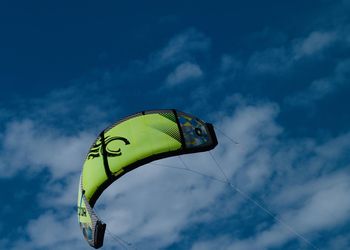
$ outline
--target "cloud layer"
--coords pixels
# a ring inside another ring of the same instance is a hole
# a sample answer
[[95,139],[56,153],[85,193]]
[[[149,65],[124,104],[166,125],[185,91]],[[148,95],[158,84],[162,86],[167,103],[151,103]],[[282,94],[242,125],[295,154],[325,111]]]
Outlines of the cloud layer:
[[[205,240],[199,240],[193,243],[192,249],[208,249],[219,244],[225,249],[265,249],[282,246],[292,240],[297,240],[302,248],[310,247],[297,234],[290,231],[289,226],[304,238],[312,238],[316,233],[331,229],[349,220],[350,201],[347,194],[350,176],[346,170],[337,170],[330,168],[329,164],[344,157],[350,146],[347,134],[321,143],[308,139],[302,139],[298,141],[280,141],[284,130],[276,122],[278,107],[274,104],[267,103],[260,105],[244,105],[228,116],[224,116],[215,122],[220,144],[213,154],[233,184],[250,197],[263,197],[263,204],[288,225],[272,220],[271,224],[263,226],[264,220],[256,225],[256,231],[252,236],[242,238],[235,234],[230,234],[229,230]],[[215,165],[209,154],[204,153],[159,161],[137,169],[126,175],[106,190],[98,202],[97,211],[106,222],[110,231],[128,241],[138,248],[147,248],[160,249],[180,241],[185,231],[203,223],[209,225],[221,218],[225,219],[233,215],[242,217],[242,221],[249,219],[240,208],[247,206],[261,214],[269,221],[271,217],[233,189],[222,183],[187,171],[171,168],[176,167],[189,168],[221,180],[225,179]],[[69,245],[81,250],[86,247],[76,223],[75,212],[72,208],[79,174],[56,165],[47,160],[47,154],[36,154],[36,162],[29,164],[37,166],[48,165],[53,177],[50,187],[41,194],[41,206],[49,209],[46,213],[28,223],[25,228],[26,237],[9,248],[18,249],[25,245],[29,249],[41,249],[59,247],[66,250]],[[84,154],[87,137],[83,140],[74,137],[55,140],[58,145],[68,143],[71,152],[79,152],[69,155],[70,163],[75,165],[68,169],[78,170],[81,160],[79,155]],[[29,147],[36,130],[29,121],[10,126],[24,132],[29,138],[22,149],[22,158],[30,162],[33,149]],[[113,249],[117,243],[107,233],[106,238],[106,249]],[[240,227],[239,223],[233,222],[230,228]],[[235,138],[240,144],[235,144],[228,138]],[[45,233],[41,233],[41,228],[46,228]],[[9,139],[12,130],[8,129]],[[19,167],[13,170],[21,171]]]

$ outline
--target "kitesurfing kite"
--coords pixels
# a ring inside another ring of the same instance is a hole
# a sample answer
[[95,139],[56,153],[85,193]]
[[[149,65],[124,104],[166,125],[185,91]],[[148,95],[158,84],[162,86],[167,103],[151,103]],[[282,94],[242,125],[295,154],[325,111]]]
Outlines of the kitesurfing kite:
[[104,234],[107,225],[101,221],[94,211],[93,208],[97,200],[102,193],[108,186],[126,173],[136,168],[155,160],[163,158],[177,155],[207,151],[212,149],[218,144],[213,126],[191,115],[175,110],[155,110],[141,112],[130,116],[123,119],[106,129],[102,131],[91,147],[84,163],[79,185],[78,198],[78,218],[81,229],[85,238],[90,245],[95,248],[100,248],[103,244]]

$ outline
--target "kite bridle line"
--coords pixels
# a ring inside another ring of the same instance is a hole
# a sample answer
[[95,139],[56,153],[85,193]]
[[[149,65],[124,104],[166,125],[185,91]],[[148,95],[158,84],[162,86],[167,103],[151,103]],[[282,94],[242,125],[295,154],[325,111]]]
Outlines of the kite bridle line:
[[251,202],[255,205],[262,210],[272,218],[283,226],[289,231],[295,235],[307,244],[314,249],[318,250],[319,249],[302,235],[299,233],[291,226],[286,222],[280,218],[264,206],[260,204],[257,200],[254,199],[246,193],[244,192],[236,186],[232,184],[233,183],[228,180],[227,176],[220,165],[219,165],[217,161],[214,157],[211,152],[209,152],[216,165],[220,170],[224,176],[226,180],[225,182],[245,199]]
[[133,246],[133,244],[125,240],[119,236],[113,233],[107,229],[106,228],[107,234],[109,234],[110,235],[112,239],[113,239],[118,243],[119,243],[122,248],[126,250],[130,249],[137,250],[137,248]]
[[[174,169],[181,170],[218,182],[225,184],[227,184],[230,188],[234,190],[239,194],[246,200],[252,203],[257,207],[263,211],[274,220],[279,223],[298,238],[315,250],[319,250],[319,248],[317,247],[303,236],[301,233],[299,233],[291,226],[285,221],[280,218],[276,215],[269,209],[256,200],[245,192],[233,184],[229,179],[227,175],[219,163],[214,156],[210,150],[209,153],[211,157],[216,166],[220,171],[224,179],[222,179],[212,176],[190,168],[189,167],[182,158],[181,156],[177,156],[184,167],[175,166],[171,165],[154,162],[148,163],[151,165]],[[125,249],[136,249],[132,244],[126,241],[119,236],[114,234],[107,229],[107,233],[117,242]],[[240,144],[225,133],[220,129],[215,126],[215,129],[218,131],[232,143],[236,145]]]
[[[156,166],[157,166],[175,169],[181,170],[207,178],[220,183],[226,184],[232,189],[233,189],[239,194],[246,200],[253,203],[256,206],[262,210],[272,218],[283,226],[289,231],[299,238],[304,242],[311,247],[316,250],[320,250],[318,248],[303,236],[299,233],[291,226],[268,209],[246,193],[239,188],[232,184],[229,180],[227,176],[220,165],[219,165],[217,161],[210,151],[209,152],[210,154],[215,163],[223,175],[225,179],[220,179],[210,175],[205,174],[199,171],[194,170],[189,168],[187,164],[182,160],[181,161],[184,165],[184,167],[180,167],[176,166],[162,164],[156,163],[149,163]],[[177,157],[181,158],[181,156]]]
[[233,143],[237,145],[240,143],[238,142],[237,141],[233,139],[225,133],[219,128],[213,125],[213,127],[214,127],[216,131],[218,131],[225,137]]
[[[111,232],[108,228],[109,227],[106,227],[106,231],[109,236],[116,242],[118,243],[123,250],[129,250],[127,249],[137,250],[137,248],[131,243],[127,241],[120,236],[116,234]],[[95,212],[101,214],[96,210],[99,210],[94,207]]]
[[[314,249],[318,250],[319,248],[314,245],[301,234],[299,233],[291,226],[285,221],[280,218],[276,215],[269,209],[265,206],[264,206],[245,192],[233,184],[229,179],[227,175],[219,163],[214,156],[210,150],[209,153],[211,157],[216,166],[220,171],[224,179],[224,180],[205,174],[195,170],[190,169],[183,159],[179,156],[181,162],[185,168],[166,165],[161,165],[153,163],[155,165],[171,168],[183,170],[208,178],[214,181],[220,182],[226,184],[233,189],[245,199],[249,201],[259,208],[276,221],[308,245]],[[239,145],[239,143],[233,139],[216,126],[213,127],[222,134],[235,145]]]
[[[243,197],[247,200],[251,202],[256,206],[262,210],[272,218],[279,223],[296,236],[303,241],[308,245],[314,249],[318,250],[319,248],[317,247],[303,236],[303,235],[299,233],[290,225],[285,221],[280,218],[276,215],[269,209],[265,206],[264,206],[256,200],[236,186],[231,182],[221,166],[214,156],[210,150],[209,153],[215,164],[225,178],[227,184]],[[229,136],[222,130],[215,126],[213,127],[222,134],[229,140],[236,145],[240,143],[234,140]]]

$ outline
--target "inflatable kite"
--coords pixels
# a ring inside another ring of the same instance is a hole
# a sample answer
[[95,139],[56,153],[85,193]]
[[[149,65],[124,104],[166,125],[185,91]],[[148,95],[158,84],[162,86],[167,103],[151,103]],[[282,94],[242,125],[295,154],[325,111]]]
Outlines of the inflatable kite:
[[141,112],[130,116],[123,119],[101,132],[96,140],[91,147],[84,163],[80,180],[78,195],[78,218],[81,229],[86,240],[92,247],[97,248],[102,247],[106,225],[99,218],[94,211],[93,208],[97,200],[102,193],[108,186],[126,173],[136,168],[146,164],[152,161],[172,156],[207,151],[213,149],[217,144],[216,136],[212,125],[201,120],[191,115],[175,110],[154,110]]

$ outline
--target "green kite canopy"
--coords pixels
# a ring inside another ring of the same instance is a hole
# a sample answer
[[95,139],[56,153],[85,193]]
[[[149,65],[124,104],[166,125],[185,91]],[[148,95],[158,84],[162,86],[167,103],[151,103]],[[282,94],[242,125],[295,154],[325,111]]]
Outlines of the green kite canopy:
[[217,144],[216,136],[212,125],[201,120],[191,115],[175,110],[154,110],[141,112],[128,117],[118,122],[101,132],[96,140],[91,147],[84,163],[80,181],[78,196],[78,219],[85,238],[92,247],[97,248],[102,247],[106,225],[101,221],[93,210],[95,203],[103,191],[112,183],[126,173],[136,168],[155,160],[167,157],[184,154],[207,151],[213,149]]

